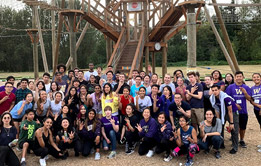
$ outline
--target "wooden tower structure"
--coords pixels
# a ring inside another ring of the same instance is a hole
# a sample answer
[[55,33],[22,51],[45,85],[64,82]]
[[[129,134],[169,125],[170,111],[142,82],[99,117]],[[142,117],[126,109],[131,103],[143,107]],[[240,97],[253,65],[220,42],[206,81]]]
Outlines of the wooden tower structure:
[[[145,67],[147,72],[150,56],[153,70],[155,73],[155,52],[161,52],[162,60],[162,76],[167,72],[167,56],[168,40],[180,31],[181,29],[186,28],[187,32],[187,49],[188,63],[187,61],[188,70],[195,70],[196,64],[196,25],[201,22],[197,20],[200,11],[203,7],[223,52],[233,72],[239,70],[238,64],[235,56],[218,7],[216,0],[212,0],[215,11],[219,19],[219,23],[225,40],[225,45],[222,41],[214,26],[211,22],[204,0],[186,0],[182,2],[178,0],[78,0],[82,3],[80,9],[75,9],[74,0],[68,0],[68,7],[65,6],[65,0],[61,0],[61,7],[54,6],[56,0],[53,0],[51,5],[44,1],[36,0],[23,0],[23,2],[34,8],[33,12],[36,12],[36,20],[38,28],[33,23],[34,35],[38,31],[44,63],[47,64],[46,60],[44,60],[45,55],[43,41],[41,35],[41,26],[38,20],[40,15],[37,15],[37,6],[44,9],[52,10],[52,35],[53,39],[52,43],[53,49],[53,69],[54,73],[58,63],[59,49],[62,27],[64,24],[69,33],[70,43],[70,57],[67,62],[66,66],[72,65],[72,69],[77,66],[77,50],[83,39],[85,33],[90,25],[96,28],[103,33],[106,39],[107,65],[112,65],[115,71],[119,71],[125,73],[130,77],[134,69],[142,69],[145,57]],[[76,38],[76,33],[80,23],[83,19],[87,21],[78,40]],[[54,12],[59,13],[59,21],[57,30],[57,34],[55,37],[55,25]],[[184,22],[180,17],[184,17]],[[32,31],[28,31],[32,34]]]

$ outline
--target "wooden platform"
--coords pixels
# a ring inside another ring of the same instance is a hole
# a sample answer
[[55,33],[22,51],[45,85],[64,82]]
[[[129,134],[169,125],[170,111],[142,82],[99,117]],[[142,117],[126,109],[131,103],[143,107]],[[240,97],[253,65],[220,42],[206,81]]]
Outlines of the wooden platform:
[[167,35],[167,34],[179,20],[182,16],[183,15],[182,10],[178,7],[171,7],[165,14],[157,24],[154,28],[149,34],[149,41],[152,42],[158,42],[162,40],[165,35]]
[[119,32],[109,25],[105,23],[100,19],[93,14],[89,12],[83,15],[83,19],[84,19],[90,23],[92,25],[102,32],[104,34],[110,38],[114,41],[117,42],[118,39],[120,34]]
[[64,11],[60,11],[60,14],[65,16],[69,16],[69,15],[73,14],[77,16],[85,15],[83,14],[85,13],[81,10],[62,10]]
[[201,7],[205,6],[205,1],[198,0],[195,0],[191,1],[185,1],[181,3],[178,4],[178,6],[182,6],[186,8],[187,8],[187,7],[192,5],[194,8],[199,8],[197,7],[203,6]]

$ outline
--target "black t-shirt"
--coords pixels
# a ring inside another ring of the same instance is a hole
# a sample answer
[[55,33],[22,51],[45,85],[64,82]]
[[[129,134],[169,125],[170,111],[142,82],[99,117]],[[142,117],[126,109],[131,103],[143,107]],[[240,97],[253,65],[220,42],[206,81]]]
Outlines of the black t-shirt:
[[89,84],[91,83],[87,84],[86,88],[87,86],[87,94],[90,94],[94,93],[95,88],[95,84]]
[[80,87],[82,85],[86,85],[87,87],[88,82],[86,80],[82,80],[84,81],[80,82]]
[[0,130],[0,146],[8,146],[9,143],[13,141],[16,137],[17,131],[15,127],[13,125],[11,128],[7,128],[1,127]]
[[[137,132],[137,130],[135,126],[139,123],[139,119],[136,115],[132,115],[134,116],[128,117],[130,121],[131,126],[135,129],[135,132]],[[126,131],[130,131],[129,127],[128,126],[128,125],[124,119],[123,118],[122,125],[127,127],[128,130]]]
[[[119,94],[123,94],[123,91],[124,87],[128,86],[130,89],[130,86],[126,83],[124,83],[119,90],[118,94],[119,92]],[[115,85],[113,91],[115,92],[118,88],[119,83]]]
[[[189,102],[191,107],[194,108],[204,108],[204,104],[203,101],[204,99],[202,94],[202,98],[200,99],[194,98],[196,97],[191,97],[190,101]],[[196,86],[199,88],[192,94],[198,95],[198,92],[202,92],[203,93],[203,87],[201,83],[197,83],[193,86],[191,84],[186,87],[186,90],[189,90],[191,93],[191,89],[192,87]]]
[[[175,102],[172,102],[169,107],[169,111],[173,111],[173,117],[178,119],[180,116],[185,115],[179,111]],[[185,101],[181,101],[181,106],[185,112],[186,112],[191,109],[190,105],[186,102]]]
[[209,90],[211,90],[210,87],[206,87],[208,86],[204,83],[202,83],[203,89],[204,104],[204,110],[206,111],[210,109],[212,110],[213,109],[209,99],[210,97],[211,96],[207,94],[209,94]]

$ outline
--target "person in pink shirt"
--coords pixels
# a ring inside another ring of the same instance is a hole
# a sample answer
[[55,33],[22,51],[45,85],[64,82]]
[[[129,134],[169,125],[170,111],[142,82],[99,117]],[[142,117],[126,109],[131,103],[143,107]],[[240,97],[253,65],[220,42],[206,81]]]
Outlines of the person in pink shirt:
[[12,93],[13,88],[13,84],[10,82],[6,82],[5,85],[5,90],[6,91],[0,92],[0,115],[1,115],[6,111],[10,112],[10,111],[14,106],[16,97],[14,93]]

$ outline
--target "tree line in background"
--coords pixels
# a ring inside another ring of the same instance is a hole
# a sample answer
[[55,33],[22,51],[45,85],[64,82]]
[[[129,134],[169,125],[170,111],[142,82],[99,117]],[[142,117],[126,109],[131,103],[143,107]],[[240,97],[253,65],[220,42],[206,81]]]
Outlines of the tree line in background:
[[[0,12],[0,71],[11,72],[33,71],[33,57],[31,41],[25,30],[31,28],[32,11],[28,6],[22,10],[17,11],[9,8],[3,8]],[[238,61],[250,64],[259,64],[261,60],[261,7],[256,7],[240,8],[236,11],[234,7],[223,7],[221,9],[223,15],[232,15],[238,18],[231,22],[226,22],[226,27]],[[198,64],[208,65],[221,64],[227,64],[224,56],[217,42],[214,34],[209,24],[205,18],[204,13],[201,13],[199,17],[202,22],[197,31],[197,58]],[[106,61],[106,52],[105,39],[104,35],[94,28],[90,27],[87,31],[83,40],[77,52],[78,62],[78,66],[81,68],[87,68],[89,62],[93,62],[95,64],[105,65]],[[168,41],[168,66],[179,65],[186,65],[187,56],[186,33],[186,29],[184,29]],[[50,69],[52,66],[52,49],[51,22],[50,11],[40,10],[40,18],[42,29],[46,29],[48,30],[43,32],[43,37],[48,64]],[[69,40],[68,33],[64,25],[60,46],[60,50],[59,63],[66,63],[69,57]],[[156,65],[161,67],[161,53],[156,53]],[[40,71],[43,71],[43,66],[40,48],[39,46],[39,65]],[[260,3],[261,0],[251,0],[251,3]],[[79,29],[83,28],[86,22],[83,20]],[[216,27],[220,31],[218,23],[216,23]],[[81,30],[77,34],[77,38],[80,36]]]

